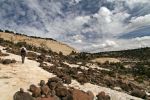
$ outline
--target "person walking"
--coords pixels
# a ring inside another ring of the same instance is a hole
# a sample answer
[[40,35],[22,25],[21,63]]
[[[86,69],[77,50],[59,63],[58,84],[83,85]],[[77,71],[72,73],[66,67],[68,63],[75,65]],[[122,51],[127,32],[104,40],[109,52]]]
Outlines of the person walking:
[[22,62],[23,64],[25,62],[25,58],[27,53],[27,49],[23,46],[23,48],[22,46],[20,50]]

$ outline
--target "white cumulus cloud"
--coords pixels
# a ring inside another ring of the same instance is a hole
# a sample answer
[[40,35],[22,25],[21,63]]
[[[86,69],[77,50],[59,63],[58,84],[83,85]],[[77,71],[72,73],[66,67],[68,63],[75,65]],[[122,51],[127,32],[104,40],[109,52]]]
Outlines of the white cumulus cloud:
[[[23,33],[28,35],[32,35],[44,37],[48,37],[53,38],[66,43],[82,51],[88,51],[95,52],[109,50],[117,50],[130,48],[134,48],[144,46],[150,46],[149,42],[149,38],[150,34],[147,36],[142,37],[138,36],[136,38],[130,39],[119,38],[119,37],[135,30],[139,30],[143,27],[150,26],[150,0],[106,0],[104,5],[102,1],[98,3],[94,4],[96,1],[88,2],[92,0],[83,0],[80,2],[82,0],[24,0],[26,1],[20,0],[1,0],[0,3],[1,4],[0,9],[0,21],[1,19],[0,28],[3,29],[8,29]],[[93,9],[89,9],[93,3],[94,5]],[[95,7],[97,7],[96,9],[95,11]],[[132,34],[135,35],[137,34]]]

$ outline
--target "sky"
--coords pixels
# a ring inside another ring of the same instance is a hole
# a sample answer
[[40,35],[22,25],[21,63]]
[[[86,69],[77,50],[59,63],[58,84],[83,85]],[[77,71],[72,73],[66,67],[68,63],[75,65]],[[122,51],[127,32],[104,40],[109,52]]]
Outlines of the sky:
[[24,34],[32,36],[37,36],[56,39],[58,41],[60,41],[69,45],[80,51],[92,52],[111,51],[119,50],[130,49],[145,47],[150,47],[150,0],[0,0],[0,29],[6,30],[6,29],[15,31],[15,32]]

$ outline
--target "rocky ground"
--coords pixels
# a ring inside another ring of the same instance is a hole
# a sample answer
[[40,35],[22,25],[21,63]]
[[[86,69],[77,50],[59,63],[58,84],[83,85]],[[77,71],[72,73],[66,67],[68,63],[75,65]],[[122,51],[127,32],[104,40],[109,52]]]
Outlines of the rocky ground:
[[[80,62],[76,63],[71,63],[67,60],[65,61],[62,59],[57,59],[60,57],[56,56],[50,56],[34,52],[30,52],[28,55],[28,60],[27,58],[25,64],[21,64],[20,57],[14,52],[12,52],[16,54],[9,53],[5,51],[12,51],[7,49],[5,50],[4,51],[4,47],[0,46],[1,53],[0,54],[1,61],[0,68],[0,96],[2,100],[12,100],[14,94],[21,88],[23,88],[25,92],[30,88],[28,87],[32,84],[36,84],[33,86],[37,87],[41,87],[37,84],[41,82],[39,81],[44,79],[45,83],[49,83],[50,85],[47,84],[52,93],[53,88],[51,88],[51,84],[55,85],[57,84],[57,82],[53,83],[52,79],[48,79],[56,77],[60,79],[58,83],[60,83],[58,87],[54,89],[55,93],[54,92],[55,97],[61,98],[62,100],[72,100],[70,99],[63,99],[62,97],[70,96],[75,100],[80,100],[82,99],[77,98],[78,96],[83,97],[82,100],[87,100],[92,100],[92,95],[89,96],[89,91],[91,91],[94,96],[94,100],[102,100],[102,98],[106,98],[103,100],[110,100],[108,99],[115,100],[141,100],[140,98],[145,98],[146,94],[146,93],[141,91],[141,87],[138,86],[129,82],[127,82],[123,81],[123,76],[116,79],[115,81],[113,77],[109,77],[111,76],[109,67],[107,68],[96,66],[98,65],[88,63],[84,64]],[[42,98],[44,99],[38,98],[36,99],[43,100],[58,100],[53,98],[49,97],[51,99]],[[9,58],[9,61],[4,61]],[[41,95],[43,94],[39,94],[42,96],[37,96],[39,97],[43,96]],[[64,94],[64,91],[68,91],[66,92]],[[62,92],[60,92],[61,90],[62,88]],[[114,75],[113,73],[112,76]],[[50,80],[52,81],[47,81]],[[133,95],[135,96],[130,96]],[[133,97],[136,96],[138,97]]]

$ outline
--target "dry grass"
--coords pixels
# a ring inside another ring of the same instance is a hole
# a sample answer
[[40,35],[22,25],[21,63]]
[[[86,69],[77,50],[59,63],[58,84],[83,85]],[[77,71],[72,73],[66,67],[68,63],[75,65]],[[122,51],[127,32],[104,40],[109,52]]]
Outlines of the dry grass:
[[107,61],[111,63],[115,63],[120,62],[120,60],[115,58],[109,58],[104,57],[100,58],[97,58],[92,60],[92,62],[105,63]]

